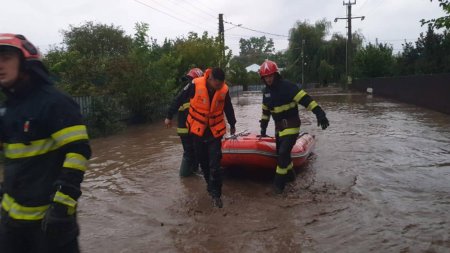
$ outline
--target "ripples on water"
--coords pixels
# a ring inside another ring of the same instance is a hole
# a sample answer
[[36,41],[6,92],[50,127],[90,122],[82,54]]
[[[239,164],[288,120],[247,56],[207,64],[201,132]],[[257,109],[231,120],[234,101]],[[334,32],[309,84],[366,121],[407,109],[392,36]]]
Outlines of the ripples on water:
[[[314,155],[299,173],[297,181],[289,186],[286,194],[281,197],[271,195],[269,180],[261,181],[251,177],[227,176],[224,185],[225,208],[221,210],[212,209],[201,177],[178,179],[178,170],[182,149],[174,129],[164,130],[162,123],[132,128],[119,135],[93,141],[94,157],[84,183],[84,194],[81,201],[80,216],[82,230],[81,243],[86,252],[300,252],[450,252],[450,246],[450,153],[450,116],[394,101],[357,94],[312,94],[326,112],[332,125],[324,132],[317,127],[314,115],[301,109],[302,130],[315,134],[318,141]],[[260,93],[247,93],[233,99],[238,120],[237,131],[248,130],[259,133]],[[273,133],[273,121],[267,132]]]

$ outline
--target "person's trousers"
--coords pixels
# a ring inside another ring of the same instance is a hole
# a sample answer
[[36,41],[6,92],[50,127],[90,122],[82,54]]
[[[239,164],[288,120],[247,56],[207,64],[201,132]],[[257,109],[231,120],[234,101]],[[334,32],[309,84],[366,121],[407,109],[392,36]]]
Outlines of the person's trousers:
[[298,136],[298,134],[294,135],[289,135],[281,137],[277,136],[276,137],[277,162],[277,174],[285,175],[288,171],[292,169],[292,163],[291,152],[293,147],[296,143]]
[[220,162],[222,157],[221,146],[221,138],[212,138],[214,137],[205,138],[193,136],[194,140],[194,144],[195,154],[198,161],[202,170],[205,180],[207,184],[207,189],[212,197],[221,197],[222,181],[222,171],[220,167]]
[[31,223],[29,224],[12,225],[4,224],[4,222],[0,222],[0,252],[3,253],[79,253],[80,251],[77,237],[65,238],[63,234],[59,234],[47,235],[42,231],[40,222]]
[[180,138],[182,143],[183,149],[183,153],[182,162],[180,168],[180,177],[184,177],[192,175],[196,170],[197,172],[198,164],[195,154],[193,138],[191,135],[180,135]]

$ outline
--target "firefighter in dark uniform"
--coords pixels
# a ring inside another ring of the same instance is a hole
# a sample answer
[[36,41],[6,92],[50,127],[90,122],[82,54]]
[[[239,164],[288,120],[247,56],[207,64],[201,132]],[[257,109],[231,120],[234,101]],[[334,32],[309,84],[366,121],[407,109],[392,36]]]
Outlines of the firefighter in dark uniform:
[[207,186],[207,192],[211,195],[214,207],[222,208],[223,204],[221,199],[222,189],[222,172],[220,166],[220,162],[222,157],[221,146],[221,141],[223,136],[226,132],[226,124],[224,114],[230,127],[230,133],[234,135],[236,121],[234,111],[228,89],[228,87],[225,83],[225,74],[221,68],[207,69],[204,76],[194,79],[191,84],[184,89],[182,96],[190,99],[190,106],[189,113],[186,124],[194,141],[194,147],[196,156],[200,164]]
[[[191,175],[198,170],[198,163],[195,154],[193,142],[192,137],[189,133],[186,123],[190,105],[188,97],[182,97],[183,91],[182,89],[175,98],[169,108],[165,122],[166,127],[170,128],[172,124],[172,119],[177,110],[178,111],[177,118],[177,133],[180,137],[182,143],[183,149],[183,155],[180,167],[180,177],[186,177]],[[183,83],[186,88],[192,81],[195,78],[203,76],[203,71],[198,68],[192,68],[182,79]]]
[[262,115],[260,122],[262,136],[266,136],[266,130],[271,114],[275,122],[277,155],[278,155],[276,172],[274,182],[274,186],[275,192],[279,194],[283,192],[287,181],[295,180],[295,175],[291,158],[291,151],[299,135],[301,122],[299,117],[298,104],[300,104],[316,115],[318,124],[323,130],[329,126],[329,122],[324,111],[304,90],[300,89],[293,83],[282,79],[277,66],[275,62],[267,60],[260,66],[259,73],[266,86],[263,92]]
[[37,49],[22,35],[8,34],[0,34],[0,85],[7,99],[0,109],[0,139],[3,144],[3,150],[5,158],[3,176],[0,227],[0,252],[5,253],[28,252],[79,252],[78,239],[79,230],[76,217],[77,209],[77,201],[81,194],[80,186],[91,154],[86,127],[83,123],[78,105],[70,98],[53,87],[46,69],[42,63]]

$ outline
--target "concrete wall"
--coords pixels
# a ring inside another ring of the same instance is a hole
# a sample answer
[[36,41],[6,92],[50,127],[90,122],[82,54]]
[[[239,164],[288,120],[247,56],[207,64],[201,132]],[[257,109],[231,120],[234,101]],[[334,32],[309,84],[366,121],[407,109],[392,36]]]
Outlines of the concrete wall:
[[363,92],[366,92],[367,88],[373,88],[373,94],[376,95],[390,98],[424,107],[445,113],[450,114],[450,73],[448,74],[441,74],[416,76],[390,77],[354,80],[353,89]]

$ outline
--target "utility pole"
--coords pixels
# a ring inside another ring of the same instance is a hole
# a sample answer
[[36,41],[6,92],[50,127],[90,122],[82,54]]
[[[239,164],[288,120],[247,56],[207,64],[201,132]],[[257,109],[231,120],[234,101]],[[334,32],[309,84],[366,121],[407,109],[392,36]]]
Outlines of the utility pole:
[[301,82],[302,87],[305,87],[304,80],[304,51],[305,41],[303,38],[302,42],[301,55],[302,64],[301,62],[302,66],[301,70],[302,72],[302,84]]
[[353,49],[352,42],[352,19],[359,19],[364,20],[365,16],[352,17],[352,5],[356,5],[356,0],[352,1],[348,0],[348,2],[343,1],[343,5],[348,7],[347,8],[347,17],[335,18],[334,22],[336,22],[341,19],[346,19],[347,21],[347,29],[348,27],[347,36],[348,36],[346,45],[346,68],[347,84],[350,84],[352,81],[352,73],[351,69],[352,61],[352,47]]
[[218,37],[219,35],[220,50],[221,50],[220,54],[221,54],[219,66],[222,68],[225,68],[225,42],[224,29],[224,25],[223,14],[219,14],[219,32]]

